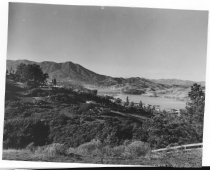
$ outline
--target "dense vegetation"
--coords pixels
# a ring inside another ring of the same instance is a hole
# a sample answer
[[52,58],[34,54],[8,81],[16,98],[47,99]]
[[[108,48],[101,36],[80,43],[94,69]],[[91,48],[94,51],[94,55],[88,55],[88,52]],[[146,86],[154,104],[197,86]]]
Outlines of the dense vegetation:
[[[14,148],[18,149],[25,148],[30,145],[39,146],[49,145],[55,143],[59,143],[69,147],[77,147],[94,139],[98,140],[105,146],[113,147],[124,146],[125,142],[139,141],[147,143],[151,149],[167,147],[169,145],[175,145],[202,142],[204,105],[205,99],[205,95],[200,85],[194,84],[191,88],[189,95],[190,101],[187,105],[185,110],[182,111],[180,116],[162,111],[156,111],[155,108],[143,106],[141,101],[137,107],[128,102],[126,106],[122,105],[120,100],[113,101],[111,97],[103,97],[88,93],[76,92],[70,88],[53,88],[48,90],[38,87],[30,89],[21,89],[25,93],[21,93],[14,99],[6,98],[5,107],[3,149]],[[11,77],[7,77],[7,81],[6,86],[12,86],[11,82],[24,81],[25,73],[24,74],[18,69],[16,73],[19,78],[11,80]],[[43,100],[36,100],[32,102],[25,100],[25,98],[39,97]],[[42,72],[39,73],[44,77],[39,81],[43,83],[46,78]],[[132,115],[141,116],[145,119],[138,118],[132,119]],[[115,114],[115,112],[121,112],[122,116]],[[23,65],[20,67],[29,67]],[[33,68],[39,68],[34,65]],[[6,96],[8,95],[8,91],[6,91]],[[29,71],[30,75],[34,74]],[[36,78],[32,79],[37,82]],[[86,101],[94,101],[89,103]],[[16,95],[15,90],[13,95]]]
[[10,74],[10,77],[17,81],[21,82],[26,83],[27,87],[29,88],[33,88],[37,87],[46,83],[46,79],[48,78],[48,74],[44,73],[43,72],[40,66],[35,64],[28,64],[28,65],[21,63],[21,64],[17,66],[16,72],[14,74]]

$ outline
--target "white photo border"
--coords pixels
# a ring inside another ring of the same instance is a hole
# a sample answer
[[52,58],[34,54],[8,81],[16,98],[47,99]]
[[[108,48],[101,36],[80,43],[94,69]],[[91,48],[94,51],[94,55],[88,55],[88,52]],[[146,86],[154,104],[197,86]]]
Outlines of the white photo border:
[[[131,7],[154,8],[178,9],[191,10],[210,10],[210,0],[148,0],[120,0],[116,1],[110,0],[15,0],[11,1],[7,0],[1,0],[0,3],[0,64],[1,62],[0,75],[1,79],[0,84],[0,120],[0,168],[58,168],[81,167],[94,167],[123,166],[127,165],[108,165],[98,164],[64,163],[38,162],[26,161],[8,161],[2,160],[2,148],[4,117],[4,110],[5,88],[5,81],[6,65],[7,47],[8,13],[8,8],[9,2],[35,3],[65,5],[75,5],[108,6]],[[202,161],[203,166],[210,166],[210,160],[208,155],[210,152],[210,104],[208,105],[210,102],[210,67],[209,50],[210,52],[209,39],[210,36],[209,31],[210,29],[208,25],[207,56],[206,71],[206,95],[204,121],[203,156]],[[208,23],[209,25],[209,15],[208,17]]]

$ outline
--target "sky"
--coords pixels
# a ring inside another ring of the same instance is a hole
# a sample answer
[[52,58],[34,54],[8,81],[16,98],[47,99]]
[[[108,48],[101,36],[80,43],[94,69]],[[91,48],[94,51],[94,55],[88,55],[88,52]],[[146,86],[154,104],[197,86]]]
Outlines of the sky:
[[25,59],[39,62],[44,61],[64,62],[69,61],[79,64],[88,69],[100,74],[116,77],[142,77],[156,79],[177,79],[199,81],[205,81],[207,46],[207,41],[208,11],[188,10],[161,9],[143,8],[119,7],[85,6],[57,5],[41,4],[19,3],[10,3],[9,8],[8,35],[8,41],[7,58],[12,60]]

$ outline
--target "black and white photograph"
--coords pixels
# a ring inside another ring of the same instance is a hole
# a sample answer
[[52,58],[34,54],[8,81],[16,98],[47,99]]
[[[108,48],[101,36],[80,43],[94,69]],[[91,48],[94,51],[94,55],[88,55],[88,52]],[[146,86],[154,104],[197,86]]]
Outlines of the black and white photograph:
[[136,165],[148,167],[202,167],[203,137],[206,79],[208,16],[208,10],[192,10],[157,8],[72,5],[10,2],[8,17],[8,32],[5,81],[5,92],[2,160],[45,162],[80,163],[123,165]]

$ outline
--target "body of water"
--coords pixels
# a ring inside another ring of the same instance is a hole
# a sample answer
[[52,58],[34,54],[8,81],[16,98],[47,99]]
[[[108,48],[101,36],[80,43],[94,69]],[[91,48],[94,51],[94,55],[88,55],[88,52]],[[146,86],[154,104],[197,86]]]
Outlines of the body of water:
[[[162,110],[180,109],[184,109],[186,106],[186,101],[182,101],[171,98],[157,97],[152,97],[141,95],[134,95],[128,94],[119,93],[115,94],[107,94],[113,97],[123,99],[121,100],[126,101],[127,95],[130,102],[139,103],[141,100],[144,105],[151,105],[160,106],[158,107]],[[99,92],[99,95],[106,95],[104,94],[100,94]]]

